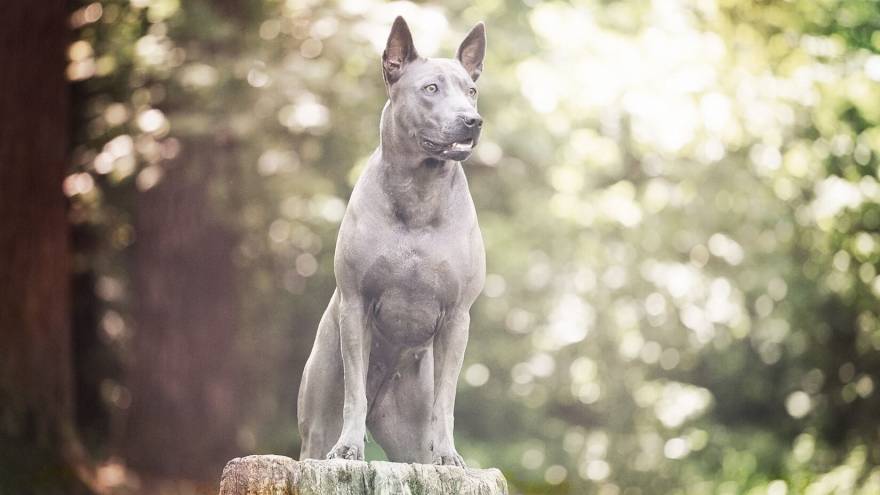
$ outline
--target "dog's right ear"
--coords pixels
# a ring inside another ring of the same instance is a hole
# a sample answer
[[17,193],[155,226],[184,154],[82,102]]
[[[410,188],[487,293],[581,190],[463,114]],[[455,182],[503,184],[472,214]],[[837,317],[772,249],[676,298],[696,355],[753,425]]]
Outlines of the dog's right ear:
[[406,65],[418,57],[409,28],[403,17],[399,16],[394,21],[382,58],[383,70],[383,75],[387,84],[391,85],[399,79]]

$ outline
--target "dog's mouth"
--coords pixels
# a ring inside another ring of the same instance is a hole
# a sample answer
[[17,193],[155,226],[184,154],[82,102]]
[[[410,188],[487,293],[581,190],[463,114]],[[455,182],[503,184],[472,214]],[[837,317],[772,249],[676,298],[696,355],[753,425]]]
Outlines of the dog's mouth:
[[476,141],[472,137],[449,143],[438,143],[422,137],[422,145],[427,151],[438,154],[449,155],[452,157],[460,155],[468,154],[472,151]]

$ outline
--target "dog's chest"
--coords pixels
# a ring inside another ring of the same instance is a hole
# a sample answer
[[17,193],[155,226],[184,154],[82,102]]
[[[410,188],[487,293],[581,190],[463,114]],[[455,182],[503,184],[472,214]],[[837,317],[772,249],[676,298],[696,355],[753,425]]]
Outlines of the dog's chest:
[[469,258],[464,242],[441,235],[425,235],[418,237],[397,236],[394,242],[384,246],[366,271],[363,281],[364,294],[375,329],[386,339],[405,346],[417,346],[426,344],[442,325],[446,314],[459,301],[463,283],[467,283]]

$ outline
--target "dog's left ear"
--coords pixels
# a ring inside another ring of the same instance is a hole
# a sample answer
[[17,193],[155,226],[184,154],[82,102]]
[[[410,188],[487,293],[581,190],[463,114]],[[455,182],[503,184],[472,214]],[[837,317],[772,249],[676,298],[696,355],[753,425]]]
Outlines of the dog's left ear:
[[483,68],[483,60],[485,55],[486,39],[485,26],[483,22],[478,22],[465,38],[458,49],[456,57],[469,74],[474,81],[478,80]]

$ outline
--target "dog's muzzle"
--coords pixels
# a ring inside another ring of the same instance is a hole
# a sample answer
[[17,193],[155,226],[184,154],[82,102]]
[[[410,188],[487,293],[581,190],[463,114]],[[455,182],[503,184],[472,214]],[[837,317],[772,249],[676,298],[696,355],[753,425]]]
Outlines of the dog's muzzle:
[[440,142],[421,137],[421,145],[424,150],[430,154],[437,157],[459,161],[463,160],[469,157],[477,143],[478,139],[478,134],[474,136],[461,138],[450,142]]

